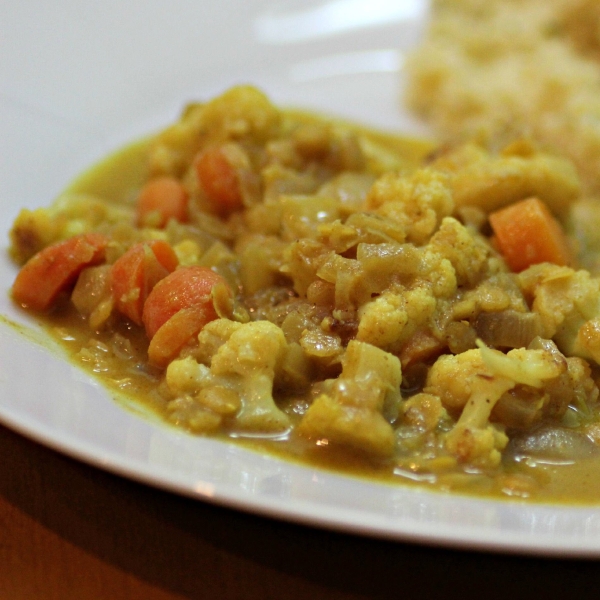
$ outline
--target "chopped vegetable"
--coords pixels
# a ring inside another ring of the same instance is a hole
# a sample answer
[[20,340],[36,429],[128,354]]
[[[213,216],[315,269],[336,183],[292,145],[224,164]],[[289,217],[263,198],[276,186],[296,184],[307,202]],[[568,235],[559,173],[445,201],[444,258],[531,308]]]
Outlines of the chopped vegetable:
[[61,292],[68,290],[76,281],[78,276],[85,267],[99,264],[104,261],[106,248],[110,242],[105,236],[97,233],[86,233],[48,246],[33,256],[23,267],[18,274],[12,288],[12,296],[18,303],[27,308],[40,311],[49,309],[53,304]]
[[164,368],[179,354],[183,346],[209,322],[217,318],[212,304],[206,303],[183,308],[170,317],[156,332],[150,342],[148,350],[149,361],[155,366]]
[[171,218],[178,221],[183,222],[187,220],[188,193],[180,181],[173,177],[164,176],[150,180],[141,190],[137,200],[137,213],[138,223],[143,226],[164,227]]
[[167,242],[159,240],[135,244],[112,264],[110,275],[111,287],[116,308],[138,325],[142,325],[142,313],[145,300],[157,282],[164,278],[178,266],[178,260],[176,254]]
[[331,443],[347,446],[374,456],[391,456],[395,450],[396,441],[392,424],[397,418],[400,404],[400,385],[402,378],[401,365],[398,358],[368,343],[353,340],[348,344],[340,377],[331,385],[331,389],[315,398],[303,417],[298,430],[304,436],[315,439],[327,439]]
[[[153,337],[160,327],[176,313],[182,309],[200,305],[212,305],[211,291],[217,283],[224,283],[223,278],[209,268],[200,266],[188,266],[179,268],[158,283],[147,298],[143,312],[143,321],[149,338]],[[213,307],[214,316],[211,318],[216,318],[217,314]]]
[[212,298],[212,291],[215,285],[226,285],[223,278],[208,268],[200,266],[188,266],[179,268],[157,283],[145,302],[142,319],[151,342],[149,353],[150,359],[153,363],[161,365],[167,363],[175,357],[183,345],[208,323],[218,317]]
[[[244,324],[232,322],[226,319],[217,319],[206,326],[199,335],[200,346],[209,340],[220,340],[210,363],[210,369],[190,356],[170,362],[166,372],[166,381],[170,390],[177,395],[182,394],[193,397],[196,409],[222,418],[228,416],[228,424],[233,430],[253,433],[281,434],[288,430],[291,424],[290,419],[277,405],[273,396],[275,374],[288,346],[282,330],[269,321],[257,321]],[[211,420],[202,419],[201,427]]]
[[559,223],[553,216],[545,204],[536,197],[531,197],[489,214],[489,219],[499,248],[511,270],[519,272],[532,265],[544,262],[548,262],[560,265],[569,265],[572,261],[571,251],[565,234]]
[[221,215],[226,215],[242,208],[242,197],[239,179],[235,169],[223,148],[219,147],[210,147],[203,151],[196,160],[195,166],[199,184],[206,194],[214,211]]

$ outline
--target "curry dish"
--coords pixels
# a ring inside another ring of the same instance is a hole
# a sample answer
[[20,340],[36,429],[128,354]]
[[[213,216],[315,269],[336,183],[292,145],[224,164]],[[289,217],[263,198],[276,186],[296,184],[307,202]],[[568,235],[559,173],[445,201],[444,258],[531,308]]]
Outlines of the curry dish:
[[438,148],[429,142],[397,138],[341,122],[277,108],[257,89],[240,85],[210,101],[187,106],[180,120],[154,137],[126,149],[82,177],[48,208],[20,211],[11,231],[11,255],[20,266],[11,291],[16,303],[45,318],[53,334],[64,342],[74,359],[117,389],[152,407],[167,422],[193,434],[218,436],[297,459],[399,482],[413,482],[444,490],[533,499],[600,501],[600,410],[597,365],[600,361],[600,280],[593,274],[598,257],[585,225],[592,208],[572,164],[518,139],[494,154],[473,143]]

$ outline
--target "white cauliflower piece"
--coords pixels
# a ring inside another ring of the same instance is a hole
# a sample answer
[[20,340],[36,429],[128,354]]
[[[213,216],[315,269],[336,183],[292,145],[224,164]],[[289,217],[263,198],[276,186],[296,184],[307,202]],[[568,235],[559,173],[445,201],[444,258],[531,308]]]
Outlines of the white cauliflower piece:
[[198,390],[208,386],[212,380],[212,376],[209,367],[199,363],[190,356],[172,361],[169,365],[166,371],[166,381],[170,390],[179,394],[188,393],[196,393]]
[[[475,407],[479,412],[478,424],[485,425],[493,406],[492,401],[481,404],[471,401],[480,384],[485,385],[494,381],[494,375],[484,362],[480,349],[471,349],[457,355],[442,355],[434,364],[429,371],[424,389],[424,392],[438,395],[446,409],[455,414],[464,410],[469,403],[471,415]],[[511,380],[508,389],[516,384]]]
[[455,207],[447,175],[432,169],[425,168],[418,170],[409,176],[395,173],[389,173],[381,177],[373,186],[367,197],[366,205],[369,210],[374,210],[382,216],[390,219],[399,225],[405,231],[406,241],[419,245],[425,243],[438,227],[442,219],[450,215]]
[[424,392],[439,396],[445,408],[453,412],[461,411],[457,422],[445,439],[446,449],[463,462],[479,468],[497,467],[508,439],[501,429],[489,421],[492,410],[502,395],[518,384],[528,385],[535,388],[541,388],[545,382],[557,378],[566,371],[566,361],[559,360],[555,354],[545,349],[528,350],[524,349],[512,350],[506,355],[496,350],[482,347],[456,355],[446,355],[437,360],[429,372]]
[[24,262],[45,247],[55,242],[95,230],[100,224],[133,223],[133,212],[131,208],[125,206],[108,203],[102,199],[91,195],[71,192],[67,192],[57,198],[50,207],[44,207],[33,210],[23,209],[16,218],[10,233],[11,246],[10,251],[13,258],[20,264]]
[[576,170],[569,161],[525,147],[522,142],[506,148],[499,156],[491,155],[483,148],[473,143],[467,143],[440,157],[431,166],[450,174],[449,183],[456,206],[478,206],[488,213],[527,197],[536,196],[544,200],[555,214],[564,215],[572,203],[580,196],[581,186]]
[[212,321],[205,325],[198,335],[198,347],[194,353],[194,357],[200,362],[208,365],[218,350],[232,335],[236,331],[240,328],[241,323],[225,318],[221,318]]
[[530,349],[520,348],[514,349],[505,354],[499,351],[488,348],[480,342],[478,342],[481,357],[486,366],[495,374],[511,379],[515,382],[537,388],[543,387],[545,381],[559,377],[567,369],[566,358],[557,352],[553,352],[548,349]]
[[408,322],[408,315],[406,307],[406,301],[403,295],[387,292],[367,303],[359,311],[359,324],[356,338],[381,348],[389,347],[401,337],[404,329]]
[[418,248],[411,244],[383,243],[375,244],[359,243],[357,247],[356,259],[348,258],[332,253],[324,259],[315,275],[335,286],[335,306],[341,310],[355,310],[385,291],[403,286],[410,288],[422,287],[428,289],[427,293],[438,299],[451,296],[456,292],[457,286],[456,274],[452,262],[426,245]]
[[486,265],[486,261],[489,255],[489,247],[481,238],[474,235],[463,225],[453,217],[445,217],[442,221],[441,226],[432,237],[428,246],[430,250],[449,260],[455,271],[457,284],[461,286],[474,284],[481,275],[482,271]]
[[428,287],[417,287],[411,290],[391,291],[383,294],[372,301],[365,304],[359,311],[359,324],[357,334],[357,339],[390,351],[398,351],[407,340],[421,327],[427,324],[435,313],[437,302]]
[[231,88],[208,102],[191,104],[186,107],[181,119],[160,133],[151,144],[149,158],[149,167],[152,175],[166,174],[179,175],[184,172],[201,146],[245,139],[260,143],[277,134],[280,126],[280,114],[264,94],[252,86],[240,85]]
[[600,318],[600,279],[592,277],[588,271],[580,270],[544,263],[531,267],[519,274],[518,281],[525,294],[533,298],[532,311],[540,315],[544,332],[544,337],[555,341],[560,350],[566,355],[579,357],[600,363],[600,329],[598,325]]
[[199,335],[200,351],[206,354],[207,349],[213,352],[210,362],[210,367],[198,362],[191,356],[173,362],[167,367],[166,382],[171,392],[176,395],[189,395],[204,409],[218,413],[231,420],[231,428],[238,431],[253,432],[282,433],[290,427],[289,417],[276,406],[272,393],[275,372],[286,351],[287,343],[281,329],[268,321],[259,321],[242,324],[222,319],[209,323]]
[[305,414],[298,427],[299,433],[308,437],[351,447],[375,456],[385,457],[393,455],[395,447],[395,439],[394,430],[391,424],[398,416],[400,402],[401,366],[397,357],[371,345],[353,339],[348,345],[343,362],[343,369],[339,378],[333,382],[330,389],[316,398]]

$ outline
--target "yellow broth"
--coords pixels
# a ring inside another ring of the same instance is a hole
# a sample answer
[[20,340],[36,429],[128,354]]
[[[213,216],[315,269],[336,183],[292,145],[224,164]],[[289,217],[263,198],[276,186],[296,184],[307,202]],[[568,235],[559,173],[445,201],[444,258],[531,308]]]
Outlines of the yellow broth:
[[[479,475],[465,476],[453,475],[433,477],[411,473],[410,470],[399,469],[391,462],[383,464],[369,460],[359,454],[340,449],[318,447],[294,435],[275,440],[256,437],[230,437],[223,434],[216,437],[242,446],[252,451],[267,453],[278,458],[372,480],[380,483],[409,485],[443,493],[449,492],[500,499],[531,500],[538,502],[573,504],[597,504],[600,498],[600,457],[583,459],[562,464],[531,464],[507,463],[505,472],[493,475]],[[73,309],[56,312],[42,320],[45,330],[62,345],[70,359],[102,382],[109,394],[127,410],[138,404],[144,411],[148,410],[165,420],[165,399],[157,392],[160,372],[152,372],[142,375],[135,365],[144,364],[147,341],[142,332],[133,328],[124,332],[135,340],[135,358],[128,362],[100,353],[104,359],[102,363],[94,363],[90,358],[82,359],[80,352],[83,347],[89,347],[89,331],[86,324]],[[109,173],[99,168],[92,172],[101,180]],[[93,337],[100,343],[108,343],[106,337],[99,334]]]

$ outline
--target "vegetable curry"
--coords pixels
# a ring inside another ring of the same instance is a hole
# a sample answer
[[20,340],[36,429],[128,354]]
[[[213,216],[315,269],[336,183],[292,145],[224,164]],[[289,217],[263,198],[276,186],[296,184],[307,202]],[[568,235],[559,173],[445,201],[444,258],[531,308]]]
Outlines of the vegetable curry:
[[594,205],[582,193],[573,165],[518,139],[494,155],[473,142],[440,149],[430,142],[399,138],[338,121],[276,108],[258,89],[240,85],[209,101],[187,106],[180,120],[160,133],[113,156],[82,177],[48,208],[20,211],[11,231],[11,255],[20,268],[12,287],[13,301],[45,318],[51,332],[64,342],[74,360],[101,378],[107,386],[153,408],[167,423],[196,435],[212,435],[297,460],[380,479],[466,493],[556,501],[600,502],[600,407],[597,365],[600,361],[600,280],[595,275],[598,253],[589,225]]

